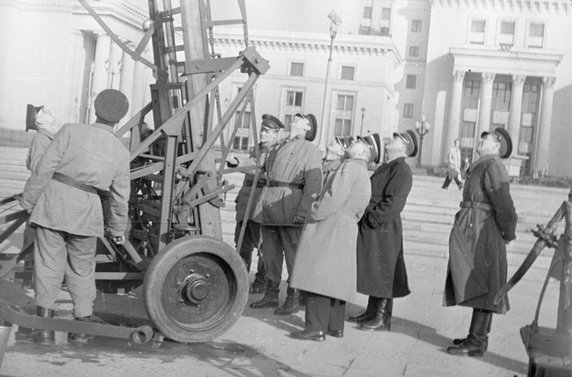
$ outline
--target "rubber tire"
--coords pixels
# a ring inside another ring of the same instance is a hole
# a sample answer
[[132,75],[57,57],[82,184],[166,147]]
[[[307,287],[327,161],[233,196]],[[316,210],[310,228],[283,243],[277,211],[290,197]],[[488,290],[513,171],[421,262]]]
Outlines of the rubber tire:
[[[245,266],[237,251],[222,241],[207,236],[190,236],[178,239],[164,247],[153,259],[145,275],[143,288],[146,306],[149,317],[160,332],[166,337],[172,340],[183,343],[200,343],[210,341],[223,334],[233,326],[243,313],[248,299],[249,285],[248,274]],[[235,286],[234,295],[231,299],[228,310],[222,314],[222,318],[202,329],[191,329],[186,326],[181,325],[167,313],[163,304],[163,288],[167,277],[172,268],[181,260],[195,254],[206,255],[213,258],[225,270],[227,279],[231,279]]]

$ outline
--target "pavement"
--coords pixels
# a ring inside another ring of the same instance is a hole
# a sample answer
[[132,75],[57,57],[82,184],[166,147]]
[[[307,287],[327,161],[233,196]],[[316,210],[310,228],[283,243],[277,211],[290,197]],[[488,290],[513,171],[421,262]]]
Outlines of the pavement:
[[[527,375],[528,357],[519,335],[520,328],[532,322],[540,292],[553,252],[546,249],[533,267],[509,295],[512,309],[505,315],[494,315],[488,351],[483,358],[451,356],[445,351],[453,338],[466,336],[472,312],[467,308],[442,306],[444,282],[447,262],[447,246],[448,235],[461,195],[453,184],[448,190],[441,190],[442,178],[415,174],[413,188],[403,215],[405,259],[412,293],[407,297],[395,300],[391,332],[361,331],[347,321],[343,339],[328,337],[325,342],[300,341],[289,338],[288,333],[304,327],[304,310],[290,316],[275,316],[272,309],[247,309],[235,325],[227,332],[212,342],[186,345],[167,341],[138,345],[127,341],[99,338],[80,348],[67,344],[65,333],[57,333],[57,345],[49,347],[15,341],[13,330],[0,370],[0,376],[104,376],[108,377],[155,376],[292,376],[296,377],[317,376],[388,376],[480,376],[519,377]],[[509,245],[509,277],[516,270],[536,240],[528,231],[537,224],[545,224],[567,197],[568,189],[562,189],[514,185],[511,189],[519,217],[517,240]],[[0,198],[21,191],[27,174],[23,165],[25,150],[0,147]],[[540,313],[539,325],[554,328],[558,304],[558,283],[552,280],[548,287]],[[224,241],[232,245],[234,226],[234,198],[238,188],[225,197],[226,207],[221,210]],[[125,312],[138,312],[142,309],[141,288],[121,297]],[[360,314],[366,306],[367,297],[359,295],[347,305],[346,316]],[[21,234],[16,234],[0,246],[0,252],[13,252],[21,242]],[[58,315],[69,313],[72,303],[63,291],[58,308]],[[98,305],[111,305],[116,295],[99,295]],[[240,183],[240,175],[228,176],[231,183]],[[250,295],[249,302],[259,299],[262,295]],[[285,297],[285,285],[282,281],[281,300]]]

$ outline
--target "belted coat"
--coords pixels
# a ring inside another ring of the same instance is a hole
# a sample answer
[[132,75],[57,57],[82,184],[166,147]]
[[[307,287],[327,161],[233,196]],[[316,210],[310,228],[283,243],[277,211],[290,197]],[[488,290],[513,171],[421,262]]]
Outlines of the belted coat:
[[357,251],[357,291],[362,294],[385,298],[402,297],[410,293],[403,254],[402,227],[401,214],[412,186],[412,173],[403,156],[399,157],[380,166],[370,177],[372,192],[372,197],[359,224]]
[[463,193],[463,201],[460,209],[455,216],[455,221],[449,238],[449,259],[445,287],[444,306],[459,305],[488,310],[498,313],[504,313],[510,309],[507,296],[496,305],[492,302],[499,289],[507,282],[507,259],[506,244],[516,238],[515,232],[517,221],[517,216],[510,193],[509,176],[501,160],[497,155],[488,155],[480,158],[469,167]]
[[338,169],[330,172],[317,202],[312,205],[308,221],[304,226],[297,251],[290,283],[292,287],[301,289],[345,301],[349,301],[356,297],[356,264],[355,253],[357,241],[357,224],[369,202],[371,194],[371,186],[368,175],[366,163],[358,160],[347,160]]
[[309,214],[310,208],[320,192],[322,184],[322,169],[321,152],[316,146],[301,137],[285,140],[270,149],[264,166],[267,177],[267,184],[262,193],[262,224],[269,226],[302,226],[298,224],[294,224],[293,219],[295,215],[306,219]]
[[26,209],[32,209],[29,221],[43,227],[83,236],[104,236],[104,224],[102,204],[99,194],[84,191],[53,179],[54,173],[58,173],[74,180],[75,182],[89,186],[101,191],[109,190],[109,217],[105,222],[111,236],[122,236],[128,224],[128,202],[130,190],[129,165],[129,152],[114,134],[112,127],[97,123],[92,125],[69,124],[63,125],[50,144],[26,183],[21,204]]

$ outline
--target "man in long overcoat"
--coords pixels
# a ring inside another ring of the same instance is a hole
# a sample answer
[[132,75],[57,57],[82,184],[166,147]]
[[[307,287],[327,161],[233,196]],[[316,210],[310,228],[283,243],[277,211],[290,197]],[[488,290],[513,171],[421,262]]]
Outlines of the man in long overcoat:
[[411,170],[405,161],[406,157],[414,157],[417,152],[416,134],[409,130],[403,133],[395,133],[385,146],[388,161],[380,166],[371,176],[372,198],[359,224],[359,230],[357,250],[357,288],[358,292],[369,296],[367,310],[357,317],[350,317],[350,321],[357,322],[360,330],[390,330],[392,312],[393,298],[406,296],[410,293],[403,253],[402,228],[401,214],[412,186],[412,175]]
[[345,310],[345,302],[355,296],[356,288],[356,265],[355,254],[357,239],[357,224],[369,202],[371,190],[367,165],[378,156],[371,151],[368,143],[359,139],[348,150],[349,159],[343,162],[338,169],[330,172],[317,202],[313,204],[308,221],[303,230],[292,274],[291,286],[306,291],[305,329],[291,333],[292,338],[307,340],[324,341],[326,334],[337,337],[343,337]]
[[[317,147],[305,139],[307,132],[316,127],[313,116],[297,114],[290,124],[290,134],[288,139],[270,149],[264,166],[267,177],[267,186],[263,189],[262,198],[262,253],[266,271],[267,285],[265,295],[261,300],[251,304],[252,308],[278,307],[279,284],[282,274],[282,266],[285,259],[289,276],[292,271],[302,227],[308,218],[311,206],[319,194],[322,184],[322,176],[321,153]],[[286,300],[282,307],[276,309],[275,314],[290,314],[298,311],[300,292],[289,286]]]
[[[99,192],[108,190],[110,199],[108,217],[105,224],[108,235],[118,244],[123,242],[128,219],[128,202],[130,190],[129,167],[129,152],[114,134],[113,126],[127,113],[128,99],[119,91],[107,88],[96,97],[94,106],[97,118],[96,123],[91,125],[65,124],[56,135],[26,183],[21,202],[22,207],[31,212],[29,221],[37,226],[34,254],[35,302],[38,317],[53,317],[55,304],[64,277],[74,305],[73,312],[75,319],[83,321],[94,321],[93,302],[96,296],[95,279],[95,259],[97,238],[104,236],[104,223],[103,210]],[[38,333],[36,341],[42,344],[53,344],[55,340],[53,331],[43,330]],[[70,334],[70,341],[85,342],[90,338],[83,334]]]
[[503,128],[498,128],[493,131],[483,133],[478,148],[479,158],[469,167],[460,209],[456,215],[449,242],[449,259],[444,298],[445,306],[458,305],[473,307],[471,324],[467,338],[453,340],[454,346],[447,348],[448,353],[481,357],[488,347],[488,337],[493,313],[505,314],[509,309],[509,303],[506,295],[498,304],[494,304],[494,298],[500,288],[506,283],[507,271],[506,244],[516,238],[515,232],[517,220],[517,216],[510,193],[508,174],[501,160],[510,156],[512,149],[510,136]]

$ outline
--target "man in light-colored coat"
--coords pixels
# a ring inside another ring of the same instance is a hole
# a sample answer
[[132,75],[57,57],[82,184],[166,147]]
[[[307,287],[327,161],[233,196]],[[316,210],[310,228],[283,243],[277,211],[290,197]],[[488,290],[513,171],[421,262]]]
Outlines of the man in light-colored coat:
[[[35,301],[38,316],[53,317],[55,304],[64,276],[74,304],[73,314],[77,320],[92,321],[93,303],[96,295],[95,282],[95,258],[97,238],[104,236],[104,222],[100,191],[109,191],[109,217],[106,221],[108,235],[118,244],[123,242],[128,219],[128,202],[130,190],[129,167],[129,152],[114,134],[113,126],[127,113],[128,99],[119,91],[108,89],[99,94],[94,103],[97,118],[96,123],[91,125],[67,124],[62,127],[38,163],[24,189],[21,205],[31,213],[30,222],[36,225],[37,231],[34,254],[35,264]],[[38,334],[36,341],[42,344],[54,344],[54,333],[43,329]],[[89,339],[83,334],[71,334],[70,341],[85,342]]]
[[368,143],[359,139],[348,150],[349,160],[344,161],[339,168],[329,174],[317,202],[313,204],[308,221],[303,230],[291,278],[291,286],[306,291],[306,302],[305,329],[291,334],[294,339],[308,339],[320,341],[325,339],[326,334],[336,337],[343,337],[345,310],[345,302],[356,296],[356,262],[355,255],[358,228],[357,224],[369,202],[371,190],[367,165],[371,160],[372,153]]
[[461,159],[460,140],[456,139],[453,146],[448,151],[446,164],[447,166],[447,174],[444,182],[442,186],[443,189],[447,189],[451,181],[454,179],[460,191],[463,187],[463,183],[461,179]]
[[[289,138],[271,149],[268,155],[265,166],[268,182],[262,193],[262,253],[266,269],[267,286],[265,295],[261,300],[251,304],[252,308],[278,307],[279,284],[281,280],[283,263],[285,258],[288,273],[291,274],[302,227],[309,215],[311,205],[318,195],[322,184],[322,176],[321,153],[317,147],[305,139],[307,131],[316,126],[314,122],[310,126],[310,120],[316,120],[312,117],[299,114],[290,123],[290,133]],[[290,314],[298,311],[300,292],[288,286],[288,295],[284,305],[276,310],[275,314]]]

